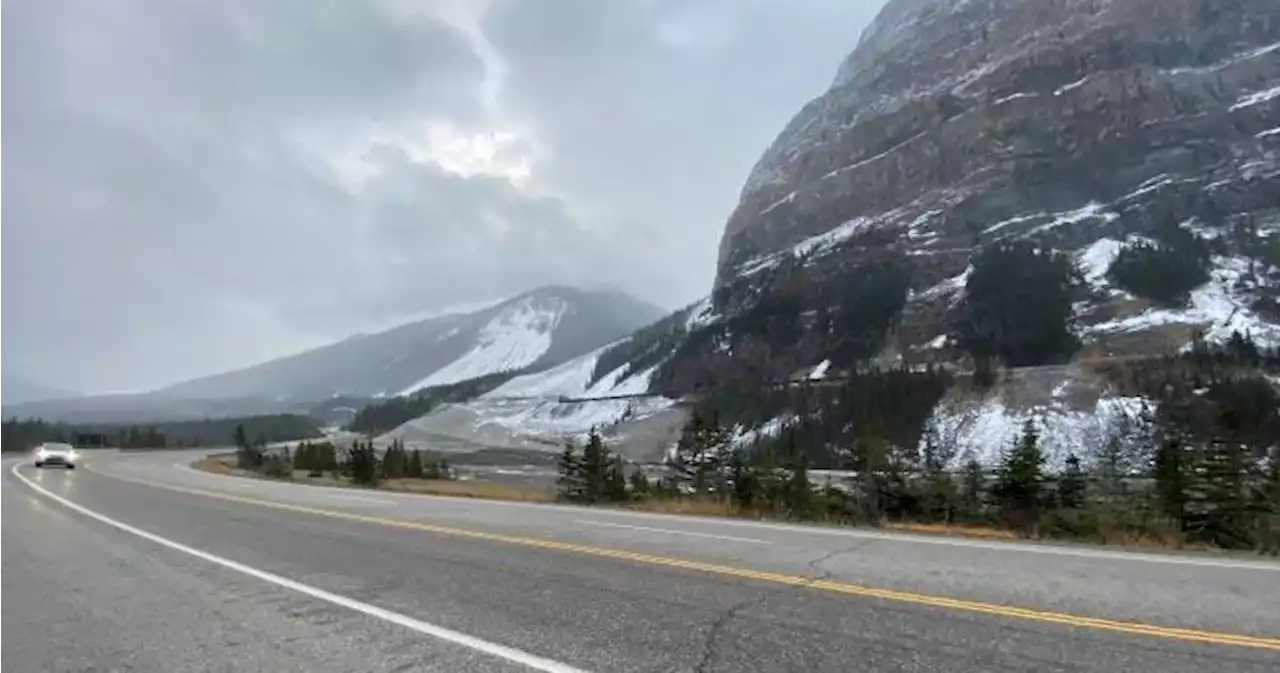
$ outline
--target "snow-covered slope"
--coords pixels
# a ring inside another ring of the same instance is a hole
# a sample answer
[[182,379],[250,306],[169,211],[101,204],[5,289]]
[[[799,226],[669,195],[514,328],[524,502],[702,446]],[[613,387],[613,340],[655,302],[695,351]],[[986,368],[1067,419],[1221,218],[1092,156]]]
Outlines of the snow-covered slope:
[[[399,438],[411,446],[419,443],[436,449],[525,448],[556,451],[565,439],[579,439],[594,427],[621,444],[614,448],[628,452],[627,442],[638,449],[630,453],[653,454],[670,442],[673,428],[678,429],[680,416],[669,414],[677,401],[647,393],[654,368],[626,376],[625,364],[592,383],[593,372],[606,346],[544,371],[520,376],[468,403],[441,407],[422,417],[408,422],[378,439],[384,442]],[[670,421],[655,421],[655,417],[666,415]]]
[[473,348],[460,357],[398,393],[404,395],[426,387],[449,384],[498,372],[518,370],[532,365],[545,355],[551,346],[554,332],[561,318],[569,308],[568,303],[559,296],[540,301],[538,297],[526,297],[508,306],[477,331]]
[[355,336],[335,344],[236,371],[177,384],[158,392],[169,397],[200,398],[250,397],[291,400],[319,400],[335,395],[375,397],[408,393],[423,387],[455,382],[497,372],[554,366],[618,339],[663,315],[661,309],[616,292],[595,292],[557,286],[537,289],[479,311],[427,319],[375,334]]

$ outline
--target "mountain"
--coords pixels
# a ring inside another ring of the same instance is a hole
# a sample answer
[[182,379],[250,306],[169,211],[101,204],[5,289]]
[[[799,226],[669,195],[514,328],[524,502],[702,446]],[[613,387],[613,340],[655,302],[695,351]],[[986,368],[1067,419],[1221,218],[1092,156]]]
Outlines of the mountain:
[[[671,398],[689,396],[743,433],[789,425],[801,432],[816,464],[840,462],[828,449],[874,438],[895,445],[946,444],[949,458],[994,462],[1028,419],[1039,428],[1052,462],[1098,447],[1163,404],[1160,396],[1176,388],[1181,406],[1227,379],[1214,362],[1267,363],[1274,385],[1280,334],[1280,28],[1271,0],[890,0],[838,69],[829,90],[802,107],[755,164],[722,236],[715,286],[706,301],[603,352],[599,361],[644,369],[660,360],[648,388]],[[789,379],[808,379],[806,394],[778,386]]]
[[374,397],[407,394],[423,387],[446,384],[500,371],[549,368],[619,338],[661,315],[662,310],[621,293],[587,291],[551,285],[531,291],[479,311],[427,319],[375,334],[359,335],[331,345],[230,372],[179,383],[156,392],[160,396],[182,399],[202,399],[254,397],[293,400],[319,400],[333,396]]
[[27,402],[67,398],[78,396],[79,393],[60,389],[46,385],[18,375],[5,372],[2,375],[3,399],[5,404],[18,404]]

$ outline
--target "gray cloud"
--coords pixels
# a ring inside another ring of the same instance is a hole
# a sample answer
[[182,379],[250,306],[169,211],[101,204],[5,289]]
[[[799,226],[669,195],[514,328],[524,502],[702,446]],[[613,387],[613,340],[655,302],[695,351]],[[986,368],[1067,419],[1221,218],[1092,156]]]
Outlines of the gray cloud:
[[51,0],[4,5],[3,217],[7,242],[3,254],[5,366],[51,384],[87,390],[137,389],[265,359],[459,302],[501,296],[549,282],[610,283],[671,307],[693,299],[710,284],[719,232],[750,165],[798,106],[823,88],[879,2],[851,8],[836,0],[795,3],[715,0],[699,3],[496,0],[481,12],[468,4],[415,6],[326,0],[117,2]]

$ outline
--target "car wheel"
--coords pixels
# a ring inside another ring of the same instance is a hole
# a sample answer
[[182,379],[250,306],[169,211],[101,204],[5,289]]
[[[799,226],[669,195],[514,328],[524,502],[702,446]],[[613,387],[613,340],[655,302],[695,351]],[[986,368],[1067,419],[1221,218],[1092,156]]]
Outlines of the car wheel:
[[33,464],[38,469],[43,467],[43,463],[39,462],[37,462]]
[[67,466],[66,464],[66,469],[71,470],[75,469],[76,466],[72,464],[68,464]]

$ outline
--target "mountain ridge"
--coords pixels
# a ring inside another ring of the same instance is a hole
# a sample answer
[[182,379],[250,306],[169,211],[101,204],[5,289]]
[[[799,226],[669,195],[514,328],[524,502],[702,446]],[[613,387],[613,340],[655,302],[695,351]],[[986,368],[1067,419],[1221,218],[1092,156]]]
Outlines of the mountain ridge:
[[[316,400],[335,395],[384,396],[408,393],[422,387],[454,382],[508,368],[547,367],[584,352],[583,343],[593,347],[618,338],[662,310],[625,294],[590,292],[562,285],[548,285],[525,292],[472,312],[432,317],[374,333],[355,335],[329,345],[231,371],[169,385],[155,392],[162,395],[201,398],[257,395]],[[476,352],[476,342],[493,321],[504,319],[503,311],[523,311],[543,314],[550,322],[532,326],[523,333],[510,334],[512,347],[522,350],[506,360],[500,358],[432,379],[432,375]],[[603,311],[601,304],[627,303],[634,317]],[[542,339],[542,344],[521,344],[520,338]]]

